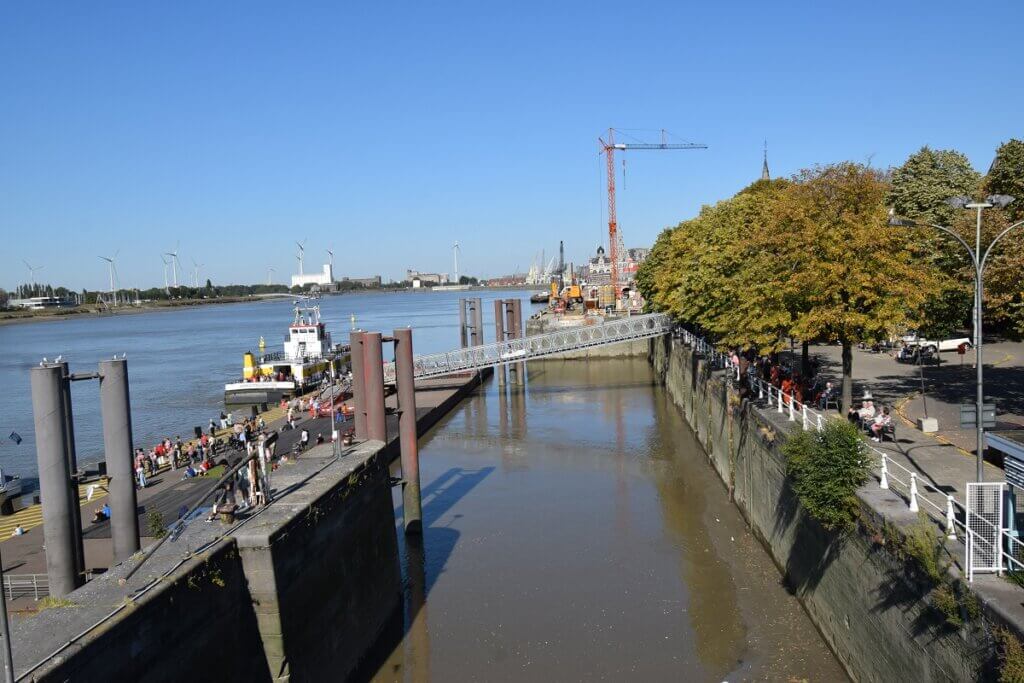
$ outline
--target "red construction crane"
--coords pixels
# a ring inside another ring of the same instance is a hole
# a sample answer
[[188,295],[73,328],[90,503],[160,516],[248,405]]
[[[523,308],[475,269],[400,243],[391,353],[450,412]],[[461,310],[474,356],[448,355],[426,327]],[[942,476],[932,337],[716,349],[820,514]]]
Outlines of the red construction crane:
[[614,139],[615,129],[609,128],[607,140],[599,138],[602,153],[606,155],[607,167],[609,244],[611,267],[611,282],[617,300],[621,295],[621,288],[619,280],[620,255],[620,248],[621,238],[618,232],[616,212],[614,152],[618,150],[663,150],[686,149],[706,149],[708,145],[692,143],[668,143],[666,130],[661,130],[661,143],[616,143]]

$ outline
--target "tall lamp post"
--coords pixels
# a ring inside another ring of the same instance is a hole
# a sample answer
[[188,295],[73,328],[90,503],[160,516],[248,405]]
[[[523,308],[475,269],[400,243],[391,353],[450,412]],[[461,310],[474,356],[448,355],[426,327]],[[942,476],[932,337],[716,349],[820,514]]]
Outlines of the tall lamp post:
[[930,223],[921,223],[911,220],[897,217],[894,210],[890,210],[889,226],[916,227],[925,226],[937,229],[951,235],[967,250],[974,268],[975,289],[974,294],[974,316],[976,360],[976,427],[977,449],[976,457],[977,469],[976,475],[978,483],[983,481],[984,443],[984,394],[983,389],[982,326],[983,276],[987,260],[994,246],[1009,232],[1015,228],[1024,225],[1024,221],[1020,221],[1008,227],[997,235],[982,253],[981,248],[981,233],[982,211],[994,207],[1003,208],[1013,201],[1013,197],[1006,195],[989,195],[984,202],[973,202],[971,198],[962,196],[949,199],[946,203],[957,208],[974,209],[977,213],[975,245],[973,249],[963,238],[950,228]]

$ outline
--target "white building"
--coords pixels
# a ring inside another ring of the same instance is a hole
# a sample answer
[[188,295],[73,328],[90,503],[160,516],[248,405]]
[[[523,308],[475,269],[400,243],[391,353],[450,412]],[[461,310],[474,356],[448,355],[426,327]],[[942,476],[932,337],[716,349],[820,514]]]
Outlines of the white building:
[[321,273],[296,275],[292,275],[291,280],[291,286],[305,287],[307,285],[331,286],[334,282],[332,264],[325,264]]

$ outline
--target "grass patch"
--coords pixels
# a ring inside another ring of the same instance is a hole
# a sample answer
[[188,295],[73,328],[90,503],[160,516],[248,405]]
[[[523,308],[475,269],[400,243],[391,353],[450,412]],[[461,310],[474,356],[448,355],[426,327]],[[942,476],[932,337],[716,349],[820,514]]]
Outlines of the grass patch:
[[46,609],[76,607],[80,605],[66,598],[60,598],[52,596],[47,596],[37,601],[37,610],[42,611]]
[[166,535],[167,531],[164,525],[162,516],[160,512],[156,510],[150,510],[147,514],[147,529],[148,535],[154,538],[161,538]]
[[866,446],[857,428],[845,420],[829,420],[820,431],[799,431],[790,436],[781,449],[786,458],[787,472],[801,504],[808,514],[829,530],[845,532],[853,527],[858,517],[859,504],[855,495],[856,490],[866,482],[868,477],[868,462]]

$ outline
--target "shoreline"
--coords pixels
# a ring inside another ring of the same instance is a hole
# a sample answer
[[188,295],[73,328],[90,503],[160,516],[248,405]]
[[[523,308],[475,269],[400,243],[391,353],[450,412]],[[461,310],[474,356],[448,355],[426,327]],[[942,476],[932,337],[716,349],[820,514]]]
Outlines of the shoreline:
[[[0,327],[11,325],[62,321],[167,311],[203,306],[249,303],[258,303],[286,299],[293,295],[284,296],[275,296],[233,297],[221,299],[193,299],[155,305],[127,306],[98,312],[94,306],[85,306],[52,313],[20,315],[16,312],[0,312]],[[391,289],[381,288],[339,292],[322,293],[321,296],[344,296],[354,294],[394,294],[408,292],[432,292],[433,288],[417,288]],[[456,290],[464,292],[516,290],[543,291],[537,286],[476,286],[466,290]]]

